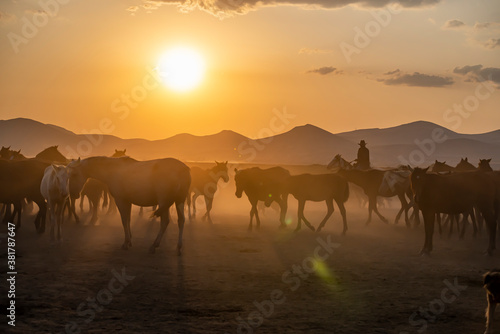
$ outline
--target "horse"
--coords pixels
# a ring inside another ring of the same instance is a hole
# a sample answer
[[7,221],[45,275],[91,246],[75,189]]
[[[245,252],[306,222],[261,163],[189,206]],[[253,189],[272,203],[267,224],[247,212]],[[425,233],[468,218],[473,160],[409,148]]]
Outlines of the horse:
[[429,171],[436,173],[447,173],[452,172],[456,169],[455,168],[447,164],[446,165],[446,161],[442,162],[440,162],[437,160],[435,160],[435,162],[432,166],[431,170]]
[[51,229],[50,227],[51,241],[54,242],[54,227],[56,224],[57,232],[57,240],[62,241],[62,230],[61,228],[63,216],[63,209],[69,197],[69,182],[68,173],[66,167],[52,164],[45,169],[44,176],[41,182],[40,189],[41,193],[47,202],[50,215]]
[[17,211],[18,217],[18,221],[16,225],[17,230],[21,227],[21,210],[22,202],[25,198],[34,202],[38,205],[39,210],[35,219],[35,226],[38,233],[43,233],[45,229],[46,209],[46,202],[40,191],[40,185],[44,175],[45,169],[51,164],[34,159],[27,159],[16,161],[3,161],[0,165],[0,202],[9,205],[14,203],[14,212],[11,218],[12,220]]
[[490,163],[492,159],[480,159],[478,166],[478,169],[482,171],[493,171],[492,166],[491,168]]
[[258,201],[263,201],[268,208],[274,200],[280,205],[280,228],[286,227],[285,221],[285,217],[287,209],[287,201],[288,195],[284,189],[284,182],[290,175],[289,171],[281,167],[274,167],[266,169],[262,169],[258,167],[248,168],[249,169],[239,170],[235,169],[235,177],[236,189],[235,196],[240,199],[244,191],[251,204],[249,229],[247,230],[252,231],[252,222],[254,215],[256,219],[256,229],[260,228],[260,222],[257,205]]
[[[227,162],[222,162],[220,163],[216,161],[216,165],[210,169],[205,170],[198,167],[191,167],[191,184],[187,201],[189,217],[196,215],[196,200],[198,196],[203,195],[205,200],[206,212],[203,218],[206,218],[211,223],[212,221],[210,216],[210,212],[212,208],[213,200],[217,187],[218,180],[222,179],[226,184],[229,180]],[[193,213],[191,216],[191,203],[192,201]],[[191,199],[191,193],[194,193],[192,197]]]
[[129,157],[116,158],[104,157],[91,157],[71,162],[68,166],[70,178],[70,187],[79,192],[88,178],[93,178],[104,182],[108,187],[110,193],[114,198],[121,217],[125,238],[122,249],[126,250],[131,247],[130,217],[132,204],[143,206],[152,206],[158,204],[158,209],[152,214],[161,218],[161,226],[157,236],[149,250],[152,254],[160,244],[163,235],[170,221],[169,209],[174,203],[177,211],[179,232],[177,250],[178,255],[181,255],[183,229],[185,220],[184,211],[184,206],[188,193],[191,181],[190,169],[182,162],[173,158],[169,158],[145,161],[138,161]]
[[456,166],[454,170],[458,172],[466,171],[470,171],[477,170],[477,169],[474,165],[469,162],[467,157],[465,158],[461,158],[461,160]]
[[2,146],[2,147],[0,150],[0,159],[7,160],[25,160],[27,159],[24,155],[20,153],[21,149],[17,150],[19,151],[10,150],[10,147],[12,146],[6,147]]
[[284,182],[284,188],[286,192],[293,195],[298,201],[298,222],[295,231],[300,230],[302,220],[311,230],[315,230],[314,228],[305,217],[304,212],[305,204],[308,200],[316,202],[325,201],[327,208],[327,213],[319,225],[317,231],[320,232],[334,211],[333,201],[337,202],[343,221],[343,230],[342,234],[345,235],[347,230],[346,210],[344,204],[349,199],[349,186],[346,179],[336,174],[320,174],[316,175],[306,174],[302,174],[287,177]]
[[433,174],[427,173],[429,168],[415,168],[411,175],[411,185],[415,200],[418,204],[422,212],[424,218],[425,232],[425,242],[420,254],[430,254],[433,248],[432,240],[434,229],[434,221],[437,213],[446,213],[451,215],[464,214],[470,213],[475,206],[483,216],[490,232],[489,241],[487,252],[490,256],[495,248],[496,238],[496,214],[499,208],[498,204],[500,185],[500,176],[498,181],[491,175],[481,172],[456,173],[445,175]]
[[[368,210],[368,218],[366,222],[367,226],[371,222],[372,212],[375,212],[380,219],[387,224],[388,220],[379,213],[377,206],[377,196],[388,197],[398,196],[402,207],[396,218],[396,223],[399,218],[403,210],[405,213],[405,222],[409,226],[409,220],[408,215],[409,205],[404,195],[410,196],[409,183],[405,181],[404,177],[399,177],[405,173],[410,174],[404,170],[399,172],[401,175],[391,174],[386,176],[386,173],[397,171],[395,170],[379,170],[375,169],[367,170],[357,170],[353,168],[349,162],[342,158],[338,153],[331,162],[327,165],[327,169],[333,170],[337,170],[337,173],[345,178],[350,182],[355,184],[362,188],[369,201]],[[390,183],[388,182],[386,186],[383,185],[384,178],[392,180]],[[400,181],[397,185],[392,181]]]
[[48,161],[52,163],[58,164],[62,164],[66,165],[68,163],[68,159],[62,154],[60,152],[58,149],[58,145],[54,145],[56,146],[51,146],[45,149],[36,155],[35,158],[36,159],[44,161]]

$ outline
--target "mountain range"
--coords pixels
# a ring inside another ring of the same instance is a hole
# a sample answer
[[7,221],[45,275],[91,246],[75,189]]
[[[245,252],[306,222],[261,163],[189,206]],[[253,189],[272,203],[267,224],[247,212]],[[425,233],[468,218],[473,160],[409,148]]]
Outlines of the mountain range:
[[359,140],[365,140],[369,149],[372,165],[378,167],[403,164],[420,165],[428,165],[439,159],[455,166],[462,157],[468,157],[470,162],[476,164],[480,158],[492,158],[492,166],[500,167],[500,130],[479,134],[461,134],[431,122],[419,121],[388,128],[380,128],[364,129],[334,134],[310,124],[295,127],[289,131],[265,138],[252,139],[230,130],[225,130],[213,135],[199,136],[188,134],[179,134],[162,140],[124,139],[112,135],[76,134],[61,127],[24,118],[0,120],[0,145],[9,146],[16,150],[21,149],[21,153],[28,157],[34,156],[48,146],[59,145],[59,151],[69,158],[84,157],[94,155],[111,155],[115,149],[121,150],[126,149],[129,156],[142,160],[166,157],[175,157],[184,161],[201,162],[219,160],[228,160],[235,163],[281,164],[292,165],[326,164],[337,154],[341,154],[348,161],[355,160]]

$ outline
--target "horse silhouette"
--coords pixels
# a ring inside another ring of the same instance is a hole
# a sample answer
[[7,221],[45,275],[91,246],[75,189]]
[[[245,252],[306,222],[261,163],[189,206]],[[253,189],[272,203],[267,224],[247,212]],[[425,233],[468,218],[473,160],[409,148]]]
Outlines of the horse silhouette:
[[440,162],[437,160],[435,160],[435,161],[431,168],[430,167],[430,171],[436,173],[440,173],[451,172],[455,170],[455,168],[447,164],[446,165],[446,161],[442,162]]
[[466,171],[470,171],[477,170],[477,169],[474,165],[469,162],[467,157],[465,158],[461,158],[461,160],[456,166],[454,170],[458,172]]
[[[405,221],[408,226],[409,224],[408,212],[410,205],[407,201],[405,196],[411,199],[411,193],[409,183],[405,178],[404,174],[409,178],[409,172],[404,170],[380,170],[376,169],[364,170],[353,169],[351,164],[341,157],[338,153],[331,162],[327,166],[328,169],[336,170],[338,174],[346,178],[349,182],[353,183],[362,188],[365,194],[368,198],[368,216],[366,224],[371,223],[372,213],[374,211],[383,222],[388,223],[387,219],[378,211],[377,204],[377,196],[390,197],[397,196],[401,203],[401,208],[395,220],[397,222],[402,213],[405,212]],[[385,179],[386,184],[382,184]]]
[[260,220],[257,205],[258,201],[263,201],[268,208],[274,200],[280,205],[280,227],[286,227],[285,222],[285,217],[287,209],[287,201],[288,195],[284,188],[284,182],[290,175],[289,171],[281,167],[274,167],[266,169],[262,169],[258,167],[248,168],[249,169],[239,170],[235,169],[236,197],[241,198],[244,191],[251,203],[250,220],[248,230],[252,231],[252,222],[254,215],[256,219],[256,228],[260,228]]
[[[191,184],[187,201],[189,217],[196,215],[196,200],[198,196],[203,195],[204,197],[206,208],[206,212],[203,218],[207,218],[209,222],[212,222],[210,215],[213,203],[214,196],[217,190],[217,184],[219,179],[222,179],[226,184],[229,180],[227,162],[219,162],[215,161],[216,165],[214,167],[205,170],[198,167],[191,167]],[[191,202],[193,211],[191,215]],[[192,199],[190,195],[194,192]]]
[[6,204],[7,206],[14,205],[14,210],[9,220],[12,222],[15,216],[18,218],[16,228],[21,228],[21,218],[22,202],[25,198],[34,202],[38,205],[39,209],[35,219],[35,226],[38,233],[43,233],[45,229],[46,209],[46,202],[40,191],[40,185],[44,175],[45,169],[51,164],[35,159],[28,159],[16,161],[0,161],[0,202]]
[[114,198],[121,217],[125,238],[122,248],[127,249],[132,246],[131,239],[130,220],[132,204],[143,206],[152,206],[158,204],[158,209],[152,214],[161,218],[161,225],[157,236],[150,249],[152,254],[160,244],[163,235],[170,221],[169,208],[175,204],[178,218],[179,235],[177,249],[178,255],[181,255],[183,229],[185,220],[184,211],[184,206],[188,193],[191,181],[190,168],[177,159],[169,158],[145,161],[138,161],[128,157],[117,158],[103,157],[91,157],[83,160],[72,161],[69,165],[70,187],[79,192],[88,178],[93,178],[104,182],[108,187],[110,193]]
[[284,182],[285,186],[284,188],[286,192],[293,195],[298,201],[298,221],[295,231],[301,230],[301,220],[314,232],[314,228],[306,218],[304,214],[304,210],[306,201],[312,201],[316,202],[325,201],[327,208],[327,213],[319,225],[317,231],[320,232],[334,211],[333,201],[337,202],[343,221],[343,236],[347,231],[347,227],[346,212],[344,204],[349,199],[349,188],[347,180],[340,176],[335,174],[319,174],[317,175],[305,174],[287,177]]
[[464,173],[455,173],[444,175],[427,173],[428,168],[415,168],[411,175],[411,184],[415,199],[421,210],[424,218],[425,232],[425,241],[421,253],[428,254],[432,251],[433,247],[432,238],[433,240],[434,224],[436,214],[445,213],[452,215],[465,214],[471,213],[475,206],[484,218],[489,230],[489,241],[487,253],[491,254],[495,248],[496,240],[496,221],[499,205],[500,175],[496,174],[489,174],[479,171],[475,171]]
[[491,168],[490,163],[492,159],[480,159],[478,166],[478,169],[482,171],[493,171],[492,166]]
[[52,163],[59,164],[66,164],[68,163],[68,159],[58,150],[58,145],[57,145],[46,148],[35,156],[35,158],[44,161],[48,161]]

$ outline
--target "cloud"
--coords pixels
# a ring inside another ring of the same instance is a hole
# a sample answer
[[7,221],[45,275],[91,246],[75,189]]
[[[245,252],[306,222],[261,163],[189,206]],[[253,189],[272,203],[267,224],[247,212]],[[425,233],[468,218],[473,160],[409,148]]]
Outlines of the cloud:
[[443,27],[445,29],[453,29],[462,28],[466,26],[465,23],[459,20],[453,19],[455,20],[450,20],[445,23]]
[[441,76],[424,74],[417,72],[412,73],[414,74],[403,74],[398,70],[393,71],[385,73],[385,75],[393,75],[389,78],[382,78],[377,80],[387,85],[401,85],[421,87],[443,87],[448,85],[452,85],[454,82],[453,78]]
[[349,5],[354,5],[366,8],[378,8],[390,5],[397,5],[403,8],[417,8],[433,6],[441,2],[443,0],[342,0],[338,1],[330,0],[270,0],[266,1],[258,0],[142,0],[147,3],[157,5],[175,5],[183,12],[188,12],[197,9],[205,11],[220,18],[231,16],[238,14],[246,14],[251,11],[264,7],[277,6],[298,6],[306,8],[323,9],[332,9],[345,7]]
[[390,71],[383,74],[385,75],[393,75],[400,72],[400,71],[401,70],[397,69],[393,71]]
[[454,73],[466,76],[466,82],[479,82],[487,80],[495,83],[500,84],[500,68],[490,67],[485,68],[481,65],[474,65],[472,66],[457,67],[453,70],[453,74]]
[[302,48],[299,50],[299,54],[305,54],[309,55],[316,54],[326,54],[334,52],[332,51],[334,50],[318,49]]
[[493,49],[499,47],[500,47],[500,38],[492,38],[488,40],[483,44],[486,48],[490,49]]
[[7,12],[0,11],[0,24],[7,24],[14,23],[17,21],[17,17],[13,14],[5,13]]
[[322,67],[315,69],[310,70],[305,73],[311,73],[315,74],[324,75],[330,74],[336,71],[337,69],[334,67],[329,66],[325,67]]

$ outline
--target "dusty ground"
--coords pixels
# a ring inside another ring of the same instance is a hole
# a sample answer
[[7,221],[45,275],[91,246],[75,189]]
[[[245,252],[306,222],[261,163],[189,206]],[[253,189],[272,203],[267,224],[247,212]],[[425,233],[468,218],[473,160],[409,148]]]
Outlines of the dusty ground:
[[[423,243],[423,228],[409,229],[402,225],[385,224],[375,219],[369,227],[364,226],[366,211],[355,211],[356,205],[353,201],[348,209],[349,229],[347,236],[340,236],[341,226],[337,211],[320,234],[304,229],[294,234],[291,228],[278,231],[277,214],[272,210],[266,211],[260,231],[247,232],[249,205],[247,199],[234,199],[233,190],[229,186],[225,191],[228,198],[219,197],[214,204],[212,226],[200,219],[186,223],[183,254],[180,258],[175,251],[178,231],[176,222],[171,224],[159,250],[153,256],[147,252],[158,230],[158,222],[152,222],[133,213],[133,248],[128,251],[120,250],[123,233],[118,217],[101,217],[101,226],[76,225],[73,221],[64,224],[64,242],[58,246],[51,245],[47,234],[38,237],[29,216],[17,236],[16,327],[8,327],[4,316],[0,331],[14,333],[191,333],[482,333],[484,329],[484,311],[486,304],[480,276],[487,270],[499,266],[499,253],[490,258],[482,255],[486,245],[485,235],[474,240],[468,230],[465,240],[459,241],[455,233],[451,239],[435,238],[435,250],[431,257],[419,257],[418,252]],[[307,204],[305,213],[316,226],[324,213],[324,204]],[[5,277],[6,244],[2,238],[1,249],[3,259],[1,306],[4,311],[7,305]],[[289,215],[295,224],[295,200],[291,198]],[[381,209],[390,218],[395,217],[395,209]],[[315,254],[324,260],[313,261]]]

